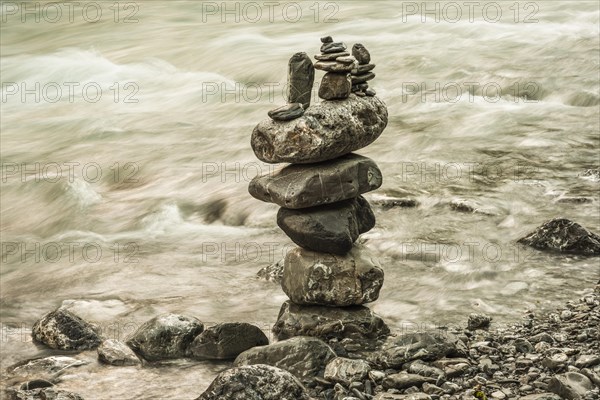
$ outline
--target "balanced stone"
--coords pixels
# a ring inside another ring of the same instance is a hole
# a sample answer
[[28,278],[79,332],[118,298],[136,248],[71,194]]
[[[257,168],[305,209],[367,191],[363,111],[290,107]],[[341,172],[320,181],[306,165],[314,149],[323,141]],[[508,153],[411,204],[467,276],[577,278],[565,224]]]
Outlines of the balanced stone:
[[187,350],[187,354],[193,358],[203,360],[223,360],[236,358],[240,353],[257,346],[264,346],[268,344],[268,339],[261,329],[254,325],[247,323],[235,323],[224,323],[218,324],[207,329],[197,336],[190,345]]
[[333,42],[331,43],[324,43],[321,47],[320,51],[324,54],[328,54],[337,53],[345,51],[347,47],[344,43],[338,42]]
[[[335,59],[336,62],[346,64],[354,65],[357,61],[354,57],[350,56],[340,56]],[[355,67],[357,67],[356,64]]]
[[287,121],[292,120],[301,116],[304,114],[304,106],[300,103],[292,103],[277,108],[272,110],[268,112],[269,117],[274,120],[281,121]]
[[357,75],[362,74],[366,72],[368,72],[374,69],[376,65],[374,64],[366,64],[362,65],[359,65],[354,69],[350,72],[354,75]]
[[269,163],[313,163],[333,159],[367,146],[377,139],[386,127],[388,119],[388,113],[385,104],[377,97],[360,98],[351,95],[347,100],[334,102],[325,101],[308,109],[302,117],[286,122],[277,122],[269,118],[259,123],[255,128],[252,134],[251,142],[253,150],[259,160]]
[[361,83],[366,82],[375,78],[376,74],[372,72],[368,72],[360,75],[352,75],[351,80],[352,78],[352,84],[357,84]]
[[354,199],[345,200],[341,202],[298,210],[280,208],[277,217],[277,224],[296,244],[307,249],[316,251],[343,255],[350,251],[354,242],[360,234],[367,232],[375,226],[375,217],[368,203],[361,195],[360,196]]
[[349,73],[354,68],[354,64],[346,64],[335,61],[331,62],[323,61],[319,61],[314,65],[315,69],[322,70],[328,72]]
[[332,72],[328,72],[324,76],[319,89],[319,97],[326,100],[342,100],[348,98],[351,92],[352,83],[349,74],[341,74]]
[[333,40],[332,36],[325,36],[320,39],[321,42],[325,44],[326,43],[332,43],[333,41]]
[[358,61],[360,65],[368,64],[370,63],[371,57],[369,52],[362,44],[358,43],[353,45],[352,50],[352,54]]
[[349,338],[356,339],[375,339],[387,336],[391,331],[382,319],[365,306],[352,306],[343,308],[322,306],[303,306],[297,305],[290,301],[286,301],[282,306],[277,320],[273,328],[273,332],[280,341],[295,336],[308,336],[317,337],[327,341],[334,338],[339,339]]
[[370,88],[369,88],[364,91],[364,92],[366,95],[367,96],[372,97],[376,95],[376,91]]
[[328,362],[336,357],[335,353],[329,345],[317,338],[305,336],[300,336],[285,340],[266,346],[256,347],[248,350],[240,354],[234,361],[234,366],[262,364],[274,366],[285,370],[291,373],[303,381],[310,380],[316,376],[323,377],[326,366]]
[[351,55],[349,54],[351,53],[343,51],[345,52],[332,53],[328,54],[322,54],[316,55],[314,56],[316,60],[321,61],[334,61],[341,57],[347,57]]
[[314,77],[315,71],[312,62],[305,52],[300,52],[295,54],[290,58],[288,66],[288,103],[301,103],[305,111],[310,105],[312,88],[314,83]]
[[382,174],[374,161],[366,157],[350,153],[334,160],[319,163],[302,165],[289,165],[272,173],[256,177],[249,183],[249,192],[253,197],[266,202],[271,202],[290,209],[298,209],[333,203],[348,199],[354,198],[361,194],[374,190],[380,187],[382,183]]
[[344,256],[312,252],[301,248],[295,248],[288,252],[285,259],[282,286],[283,290],[294,303],[300,305],[318,305],[341,306],[359,305],[377,300],[384,280],[384,273],[365,252],[355,246],[351,252]]

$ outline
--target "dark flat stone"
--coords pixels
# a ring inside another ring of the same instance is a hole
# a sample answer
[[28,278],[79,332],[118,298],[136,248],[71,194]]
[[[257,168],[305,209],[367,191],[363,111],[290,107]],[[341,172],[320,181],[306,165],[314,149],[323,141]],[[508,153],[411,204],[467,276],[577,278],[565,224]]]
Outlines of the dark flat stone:
[[249,185],[249,193],[254,197],[262,201],[274,203],[286,208],[293,209],[307,208],[354,198],[361,194],[374,190],[380,187],[382,183],[382,176],[381,172],[373,160],[356,154],[348,154],[334,160],[319,163],[302,165],[289,165],[275,172],[254,178]]
[[375,217],[368,203],[361,195],[356,198],[331,204],[298,210],[283,208],[279,210],[277,217],[277,225],[298,245],[307,249],[319,252],[338,254],[342,255],[348,253],[352,248],[354,242],[360,234],[367,232],[375,226]]
[[272,110],[268,112],[269,117],[277,121],[289,121],[301,117],[304,113],[304,109],[302,103],[292,103],[277,108]]
[[342,52],[346,50],[347,48],[345,44],[340,42],[335,42],[333,43],[326,43],[322,45],[320,51],[324,54],[329,54]]
[[371,80],[375,78],[375,73],[370,72],[364,74],[358,75],[354,75],[350,78],[352,79],[352,84],[357,84],[366,82]]
[[345,51],[341,52],[328,54],[319,54],[314,56],[316,60],[321,61],[335,61],[337,58],[350,56],[350,53]]
[[346,73],[350,73],[353,68],[353,64],[346,64],[335,61],[328,62],[326,61],[320,61],[314,64],[315,69],[316,69],[328,72]]
[[374,64],[367,64],[363,65],[359,65],[354,69],[350,72],[354,75],[359,75],[370,71],[374,69],[376,65]]

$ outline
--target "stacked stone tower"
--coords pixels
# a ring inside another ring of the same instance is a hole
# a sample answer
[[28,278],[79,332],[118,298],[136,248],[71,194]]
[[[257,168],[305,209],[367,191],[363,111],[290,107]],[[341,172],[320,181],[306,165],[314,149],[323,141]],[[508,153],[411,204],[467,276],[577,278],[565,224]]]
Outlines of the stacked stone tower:
[[374,77],[368,52],[362,45],[355,45],[352,57],[343,43],[337,43],[329,36],[321,39],[322,45],[314,68],[325,71],[319,90],[320,104],[310,106],[310,95],[314,79],[314,69],[305,53],[297,53],[290,59],[288,81],[288,104],[268,113],[271,118],[260,123],[253,131],[252,148],[260,160],[270,163],[291,163],[273,173],[257,177],[250,184],[248,192],[257,199],[280,205],[276,223],[298,247],[288,251],[284,261],[282,287],[290,300],[283,305],[273,331],[279,339],[302,335],[330,338],[375,338],[390,332],[384,322],[362,304],[376,301],[384,280],[384,273],[365,248],[355,245],[357,238],[375,226],[375,216],[362,194],[380,188],[383,175],[372,159],[351,153],[375,141],[387,125],[387,107],[365,84]]

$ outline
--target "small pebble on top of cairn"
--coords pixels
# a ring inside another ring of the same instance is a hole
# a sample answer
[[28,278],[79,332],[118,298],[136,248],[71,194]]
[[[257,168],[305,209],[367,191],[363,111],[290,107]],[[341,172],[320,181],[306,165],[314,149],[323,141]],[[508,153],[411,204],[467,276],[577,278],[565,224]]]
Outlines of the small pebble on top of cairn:
[[[386,336],[390,332],[385,323],[364,304],[377,300],[384,278],[383,271],[366,247],[354,245],[359,236],[375,227],[375,216],[363,194],[378,189],[382,183],[382,173],[373,160],[353,153],[375,141],[387,126],[387,107],[365,83],[374,77],[369,53],[363,45],[355,44],[350,55],[345,44],[328,37],[321,38],[321,53],[315,56],[314,69],[325,71],[318,93],[323,102],[310,107],[310,91],[306,90],[313,81],[314,72],[303,53],[297,53],[290,61],[288,84],[295,89],[290,91],[289,104],[269,113],[270,119],[259,123],[252,134],[252,147],[259,160],[272,163],[291,163],[276,171],[256,178],[249,185],[249,193],[259,200],[280,205],[276,223],[298,247],[288,252],[284,260],[282,289],[291,300],[283,304],[273,331],[279,339],[295,336],[317,336],[324,340],[362,337],[371,339]],[[338,326],[341,317],[345,321],[343,329],[329,329]],[[354,321],[360,321],[360,329],[356,328]]]

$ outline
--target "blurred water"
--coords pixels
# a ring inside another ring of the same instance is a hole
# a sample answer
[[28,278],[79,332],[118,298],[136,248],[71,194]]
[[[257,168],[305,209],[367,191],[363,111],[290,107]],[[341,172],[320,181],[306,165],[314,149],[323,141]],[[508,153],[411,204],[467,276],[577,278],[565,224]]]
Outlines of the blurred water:
[[[1,35],[2,115],[2,273],[1,278],[2,366],[49,352],[30,343],[29,328],[38,317],[65,302],[81,315],[100,324],[111,337],[124,338],[138,324],[164,311],[193,315],[209,324],[224,321],[252,321],[268,331],[285,297],[279,286],[254,279],[257,269],[279,259],[292,244],[275,225],[276,206],[260,203],[246,194],[249,179],[274,167],[257,162],[248,142],[253,127],[274,107],[282,104],[288,58],[296,51],[317,54],[320,37],[329,34],[349,44],[361,42],[369,49],[377,68],[372,86],[389,107],[390,123],[379,140],[359,153],[374,158],[384,173],[384,187],[367,197],[374,202],[384,196],[414,197],[421,206],[409,209],[375,207],[378,225],[361,239],[378,257],[386,273],[386,282],[379,301],[370,306],[391,325],[462,323],[473,309],[488,312],[500,323],[516,320],[527,308],[551,308],[590,289],[599,276],[599,260],[543,254],[517,246],[514,241],[551,217],[564,216],[600,232],[598,179],[582,175],[587,168],[599,167],[599,7],[596,1],[544,1],[519,3],[518,23],[510,2],[500,2],[502,18],[476,10],[472,23],[464,12],[460,19],[440,2],[440,23],[413,10],[411,2],[302,2],[302,19],[293,23],[295,4],[275,6],[272,22],[266,5],[256,23],[254,14],[224,15],[210,7],[217,3],[184,1],[135,3],[118,3],[117,23],[113,1],[96,3],[104,14],[93,24],[81,15],[83,3],[73,6],[73,19],[65,15],[54,22],[46,3],[39,3],[40,22],[3,3]],[[93,363],[64,376],[60,387],[78,392],[88,399],[195,398],[225,364],[180,361],[154,368],[106,368]],[[450,204],[458,201],[473,205],[476,213],[456,211]],[[93,351],[79,356],[94,361]]]

